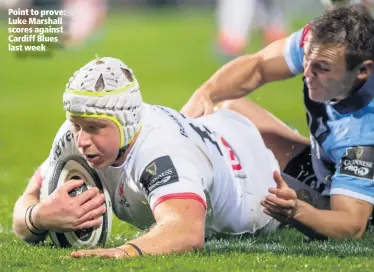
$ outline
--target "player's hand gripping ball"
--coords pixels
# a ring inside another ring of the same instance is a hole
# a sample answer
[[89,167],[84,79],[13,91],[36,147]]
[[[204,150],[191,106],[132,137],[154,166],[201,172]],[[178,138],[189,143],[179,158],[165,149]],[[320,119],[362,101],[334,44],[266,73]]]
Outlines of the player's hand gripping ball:
[[78,156],[68,156],[64,158],[60,158],[49,171],[43,184],[41,192],[41,201],[47,198],[57,188],[62,185],[67,181],[73,179],[81,179],[85,181],[83,185],[69,192],[70,197],[74,197],[82,193],[92,187],[97,187],[105,196],[106,211],[102,216],[101,220],[102,222],[100,226],[96,228],[91,228],[62,233],[49,231],[49,236],[54,244],[61,247],[87,247],[104,246],[110,235],[112,220],[112,206],[109,194],[105,186],[101,181],[95,170],[90,167],[84,159]]

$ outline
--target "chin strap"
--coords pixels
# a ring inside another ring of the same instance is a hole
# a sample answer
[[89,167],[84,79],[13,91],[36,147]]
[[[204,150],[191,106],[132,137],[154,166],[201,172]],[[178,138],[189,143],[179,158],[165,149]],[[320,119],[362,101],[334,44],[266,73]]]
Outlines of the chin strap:
[[124,153],[125,155],[125,153],[128,149],[130,145],[131,144],[127,144],[126,146],[120,148],[118,153],[117,157],[113,163],[112,165],[113,167],[115,163]]
[[114,166],[115,162],[127,151],[132,143],[136,138],[140,132],[142,127],[142,125],[140,125],[140,127],[138,131],[137,131],[133,137],[129,142],[128,144],[120,148],[116,159],[113,163],[112,166]]

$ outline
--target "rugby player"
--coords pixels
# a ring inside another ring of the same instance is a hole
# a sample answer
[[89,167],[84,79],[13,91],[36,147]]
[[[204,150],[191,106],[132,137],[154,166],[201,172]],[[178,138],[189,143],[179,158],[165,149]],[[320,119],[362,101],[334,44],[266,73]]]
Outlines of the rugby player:
[[[257,53],[240,57],[224,66],[196,91],[182,110],[186,115],[194,117],[211,112],[214,104],[224,100],[240,98],[267,83],[287,79],[302,73],[304,100],[310,132],[310,143],[302,147],[303,143],[290,138],[288,132],[274,116],[250,101],[242,100],[231,102],[231,108],[246,116],[259,126],[261,132],[273,136],[267,145],[276,153],[289,154],[288,158],[283,159],[284,171],[326,196],[330,196],[331,210],[322,210],[311,206],[297,198],[295,193],[283,183],[282,188],[269,190],[276,195],[264,197],[262,204],[265,208],[264,212],[277,218],[286,216],[290,223],[301,224],[320,234],[333,238],[361,237],[365,230],[371,213],[374,200],[374,128],[373,124],[374,86],[373,64],[374,58],[374,20],[370,12],[362,5],[354,5],[331,8],[300,30],[292,34],[287,38],[273,43]],[[277,175],[277,182],[282,183],[281,178]],[[289,219],[290,208],[293,214]]]
[[72,253],[73,258],[95,255],[106,257],[132,257],[144,254],[157,255],[203,248],[205,239],[219,235],[239,235],[244,233],[259,234],[272,232],[281,224],[270,216],[264,214],[260,202],[266,195],[269,188],[276,186],[273,176],[273,171],[279,171],[278,162],[271,151],[267,149],[257,128],[245,117],[230,110],[222,109],[211,115],[196,119],[191,119],[170,108],[143,103],[138,83],[132,71],[119,59],[106,57],[89,62],[72,76],[63,95],[63,101],[67,119],[57,132],[50,154],[32,178],[23,194],[16,203],[14,211],[13,229],[17,236],[29,242],[36,242],[45,239],[48,230],[61,232],[96,227],[101,224],[99,217],[105,212],[104,197],[96,188],[91,188],[77,196],[71,198],[67,193],[84,183],[80,180],[71,180],[59,187],[43,202],[39,198],[41,187],[49,170],[57,165],[58,161],[71,155],[81,156],[94,168],[108,189],[114,212],[118,218],[142,229],[150,229],[145,234],[117,248],[80,251]]

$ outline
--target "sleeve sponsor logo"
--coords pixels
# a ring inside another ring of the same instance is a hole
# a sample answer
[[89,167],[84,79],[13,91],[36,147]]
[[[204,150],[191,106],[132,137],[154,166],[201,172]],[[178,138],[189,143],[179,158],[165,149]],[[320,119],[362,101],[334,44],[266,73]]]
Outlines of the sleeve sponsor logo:
[[363,178],[370,179],[374,179],[374,171],[373,167],[374,159],[374,147],[368,146],[358,146],[356,147],[351,147],[347,149],[345,153],[341,159],[340,172],[342,174]]
[[149,164],[147,166],[141,175],[140,182],[143,186],[148,194],[158,188],[166,185],[174,183],[179,181],[178,173],[177,172],[169,156],[164,156],[156,159]]
[[171,169],[169,169],[165,171],[151,180],[151,184],[149,185],[148,189],[150,192],[157,188],[166,184],[170,181],[171,177],[172,173],[173,175],[173,170]]
[[156,175],[157,171],[157,166],[155,162],[152,162],[154,163],[150,163],[152,164],[146,168],[146,172],[147,172],[152,175]]
[[53,152],[54,154],[53,158],[54,160],[58,159],[61,155],[63,151],[67,146],[68,143],[72,141],[72,134],[70,130],[67,130],[61,137],[57,142],[53,148]]

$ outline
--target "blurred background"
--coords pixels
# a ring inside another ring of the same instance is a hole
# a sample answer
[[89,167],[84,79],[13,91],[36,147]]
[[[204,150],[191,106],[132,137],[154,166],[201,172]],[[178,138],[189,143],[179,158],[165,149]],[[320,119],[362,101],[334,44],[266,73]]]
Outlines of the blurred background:
[[[255,52],[270,42],[283,37],[305,25],[315,16],[321,13],[324,7],[320,0],[265,0],[261,1],[247,0],[112,0],[69,0],[63,1],[41,0],[0,0],[0,184],[0,232],[10,232],[13,205],[26,186],[28,180],[39,165],[48,155],[55,133],[65,118],[62,106],[62,94],[66,84],[75,71],[98,55],[102,57],[109,56],[120,58],[133,70],[140,84],[145,102],[158,104],[180,109],[194,91],[222,65],[239,54]],[[17,8],[66,9],[69,16],[64,19],[64,33],[59,38],[59,43],[49,44],[46,53],[8,52],[8,8]],[[249,97],[272,112],[304,134],[307,132],[302,100],[301,78],[297,77],[291,80],[270,84],[255,92]]]

